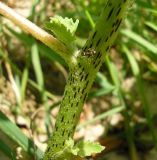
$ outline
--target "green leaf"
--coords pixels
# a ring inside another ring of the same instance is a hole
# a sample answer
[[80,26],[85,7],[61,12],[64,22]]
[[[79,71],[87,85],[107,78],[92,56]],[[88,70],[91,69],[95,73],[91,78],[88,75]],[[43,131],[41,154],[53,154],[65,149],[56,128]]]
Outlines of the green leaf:
[[79,148],[75,147],[74,146],[74,140],[70,139],[66,141],[66,145],[68,148],[68,152],[74,154],[72,155],[77,155],[79,150]]
[[69,42],[70,44],[74,42],[75,38],[75,33],[78,26],[79,20],[77,19],[75,23],[72,19],[73,18],[64,18],[60,16],[55,16],[51,18],[50,17],[50,22],[46,23],[46,28],[52,31],[55,36],[61,41],[68,46],[69,46]]
[[99,153],[105,149],[105,147],[100,145],[101,144],[93,142],[85,141],[80,141],[80,143],[79,141],[77,145],[76,143],[76,147],[80,149],[79,150],[78,155],[81,157],[91,156],[92,154]]
[[56,153],[53,157],[54,160],[69,160],[71,156],[72,157],[73,155],[77,155],[78,149],[76,148],[74,148],[74,139],[73,141],[70,137],[70,139],[66,140],[64,149]]
[[103,150],[104,150],[105,147],[100,145],[99,143],[83,141],[79,141],[75,146],[74,144],[74,140],[72,140],[71,138],[68,140],[66,140],[65,146],[63,150],[59,152],[56,153],[53,157],[54,160],[68,160],[73,157],[74,158],[80,156],[78,157],[82,157],[91,156],[92,154],[99,153]]

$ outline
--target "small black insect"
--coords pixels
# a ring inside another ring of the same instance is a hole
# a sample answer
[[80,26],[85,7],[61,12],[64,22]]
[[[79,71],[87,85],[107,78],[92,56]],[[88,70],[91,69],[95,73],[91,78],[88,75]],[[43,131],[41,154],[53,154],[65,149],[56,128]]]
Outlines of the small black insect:
[[95,49],[91,48],[89,48],[81,53],[83,54],[81,55],[89,57],[95,55],[96,53]]

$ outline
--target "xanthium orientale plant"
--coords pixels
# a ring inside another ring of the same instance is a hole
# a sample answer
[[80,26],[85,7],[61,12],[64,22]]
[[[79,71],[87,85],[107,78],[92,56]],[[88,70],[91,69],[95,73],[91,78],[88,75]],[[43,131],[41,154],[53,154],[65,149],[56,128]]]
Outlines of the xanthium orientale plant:
[[[106,55],[113,43],[117,35],[117,33],[122,22],[125,17],[130,4],[133,0],[108,0],[101,15],[94,28],[91,32],[87,41],[83,48],[80,50],[78,50],[75,44],[75,33],[78,24],[78,20],[74,23],[72,19],[64,18],[57,16],[53,17],[47,25],[47,28],[52,31],[53,35],[51,35],[41,29],[34,24],[15,13],[0,2],[0,13],[11,20],[25,31],[31,34],[38,39],[62,56],[69,67],[69,75],[67,83],[65,89],[63,98],[60,105],[60,109],[57,117],[55,127],[53,133],[51,137],[48,141],[48,146],[44,155],[43,160],[66,160],[75,159],[75,157],[83,157],[91,155],[92,153],[96,153],[100,152],[105,148],[96,143],[82,141],[74,145],[73,137],[77,123],[78,123],[81,111],[97,72],[102,64]],[[5,11],[8,10],[8,13]]]
[[[56,120],[55,129],[52,136],[49,141],[48,146],[43,160],[55,159],[56,154],[62,150],[66,147],[66,141],[71,138],[72,138],[82,110],[82,107],[87,97],[92,84],[97,73],[100,67],[103,62],[106,55],[114,41],[117,35],[117,32],[125,16],[130,3],[130,0],[109,0],[106,5],[101,16],[96,24],[95,29],[91,33],[84,47],[78,52],[73,45],[71,49],[73,52],[70,57],[70,63],[68,63],[70,71],[68,80],[60,107],[60,110]],[[51,19],[51,20],[48,26],[51,31],[56,35],[55,27],[53,28],[56,24],[57,19]],[[59,39],[66,44],[64,39]],[[70,32],[70,29],[67,28],[67,31]],[[71,40],[71,44],[74,42]],[[73,37],[71,34],[71,39]],[[58,155],[56,158],[57,159]]]

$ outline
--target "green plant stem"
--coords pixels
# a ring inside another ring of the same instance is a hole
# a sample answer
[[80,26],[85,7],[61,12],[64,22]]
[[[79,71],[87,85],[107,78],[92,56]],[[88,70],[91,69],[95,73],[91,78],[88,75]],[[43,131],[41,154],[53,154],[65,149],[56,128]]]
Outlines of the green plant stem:
[[63,57],[67,63],[71,63],[71,58],[70,58],[72,53],[71,52],[64,44],[50,34],[45,31],[27,19],[23,17],[7,6],[1,2],[0,3],[0,14],[1,14],[5,17],[9,19],[21,28],[21,29],[30,34],[34,37],[39,40],[52,49],[61,55],[61,57]]
[[56,120],[55,129],[52,136],[49,140],[47,149],[45,153],[44,160],[55,159],[59,160],[58,155],[62,150],[63,152],[67,139],[72,138],[82,110],[83,105],[86,99],[92,84],[97,73],[108,51],[116,37],[118,29],[122,20],[123,19],[127,9],[129,1],[120,0],[116,1],[114,0],[110,0],[107,4],[94,29],[90,35],[88,40],[83,48],[78,54],[75,61],[70,67],[70,71],[68,81],[65,90],[63,99],[60,106],[60,110]]

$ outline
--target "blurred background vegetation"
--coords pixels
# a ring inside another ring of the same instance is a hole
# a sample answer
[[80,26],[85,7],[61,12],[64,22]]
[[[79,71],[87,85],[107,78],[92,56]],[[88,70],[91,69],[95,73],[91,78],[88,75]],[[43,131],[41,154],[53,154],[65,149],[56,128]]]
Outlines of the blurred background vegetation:
[[[99,155],[94,155],[88,159],[105,160],[139,160],[157,160],[157,61],[157,0],[136,0],[131,3],[130,8],[121,29],[117,39],[107,56],[101,69],[96,78],[85,105],[75,136],[76,140],[83,138],[87,140],[95,140],[106,146],[106,150]],[[10,21],[0,16],[0,138],[0,160],[15,159],[31,159],[40,158],[46,147],[47,140],[53,130],[55,120],[66,82],[68,74],[68,70],[67,66],[61,57],[41,43],[22,31]],[[83,46],[90,32],[98,18],[107,0],[7,0],[3,0],[6,4],[42,28],[45,28],[45,24],[51,16],[58,15],[65,17],[71,17],[80,21],[76,36],[76,42],[79,49]]]

